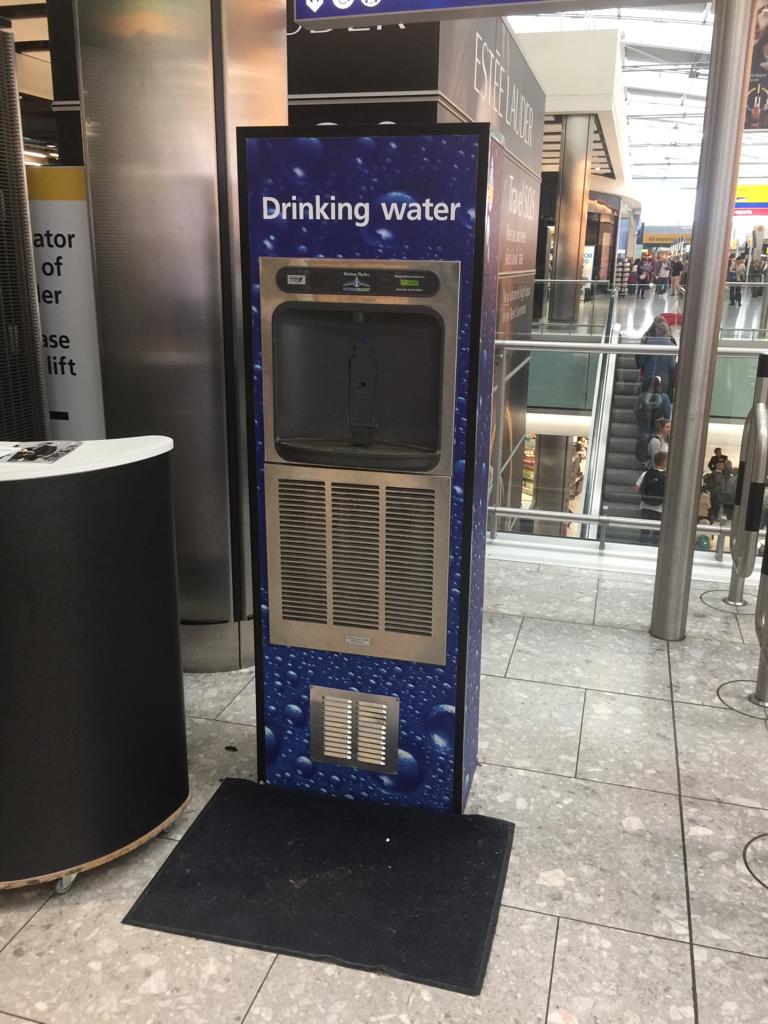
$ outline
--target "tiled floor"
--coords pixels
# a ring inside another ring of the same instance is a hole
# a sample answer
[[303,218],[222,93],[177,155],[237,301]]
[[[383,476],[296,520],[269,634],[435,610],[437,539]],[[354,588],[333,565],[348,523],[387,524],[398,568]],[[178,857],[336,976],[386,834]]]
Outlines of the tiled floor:
[[768,721],[746,699],[758,659],[750,617],[709,607],[699,598],[712,584],[693,584],[688,640],[670,645],[648,636],[652,583],[643,577],[491,560],[489,564],[484,637],[480,761],[469,808],[516,822],[515,842],[488,974],[481,997],[472,998],[343,968],[122,926],[122,916],[224,776],[252,776],[255,747],[253,672],[186,676],[193,801],[173,830],[132,855],[80,878],[68,894],[54,897],[49,886],[0,895],[0,1024],[22,1020],[51,1024],[126,1022],[130,1024],[466,1024],[768,1024],[768,888],[768,844],[768,821]]

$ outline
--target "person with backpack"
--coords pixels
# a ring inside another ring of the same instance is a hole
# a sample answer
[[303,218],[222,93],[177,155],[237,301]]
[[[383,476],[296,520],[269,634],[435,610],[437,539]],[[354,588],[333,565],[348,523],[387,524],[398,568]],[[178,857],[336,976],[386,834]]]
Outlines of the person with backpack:
[[646,468],[651,468],[654,464],[655,456],[660,453],[668,454],[669,439],[671,428],[671,421],[664,418],[659,418],[656,422],[656,428],[655,432],[648,442],[646,449]]
[[673,296],[678,296],[681,292],[681,280],[684,268],[684,264],[679,257],[675,257],[671,262],[670,267],[671,274],[670,281],[671,288],[669,293]]
[[662,315],[655,317],[650,327],[641,338],[640,345],[669,346],[672,350],[669,356],[660,354],[636,355],[635,362],[641,374],[643,384],[657,375],[661,378],[661,390],[673,399],[674,384],[677,361],[676,348],[677,346],[670,327]]
[[[642,519],[660,521],[662,517],[667,463],[668,456],[666,451],[660,451],[655,454],[652,467],[644,471],[636,482],[635,489],[640,495],[640,515]],[[640,543],[658,545],[658,532],[653,530],[641,530]]]
[[705,477],[705,482],[710,493],[710,518],[714,521],[719,516],[721,508],[727,518],[732,518],[735,501],[738,474],[733,470],[733,466],[729,459],[721,458],[716,464],[714,470]]
[[645,436],[647,442],[653,434],[657,423],[660,419],[670,420],[672,409],[670,398],[662,389],[661,377],[656,376],[648,380],[638,395],[634,408],[638,438]]
[[644,299],[651,284],[652,272],[647,262],[641,261],[638,266],[637,277],[638,286],[637,287],[638,297]]

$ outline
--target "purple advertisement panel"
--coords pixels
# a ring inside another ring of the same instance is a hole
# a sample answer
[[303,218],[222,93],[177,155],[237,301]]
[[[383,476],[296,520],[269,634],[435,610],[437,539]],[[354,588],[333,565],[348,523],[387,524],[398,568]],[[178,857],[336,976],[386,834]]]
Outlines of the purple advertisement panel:
[[[278,786],[447,811],[461,808],[465,733],[464,714],[470,558],[478,424],[477,401],[478,378],[491,380],[480,368],[480,308],[489,132],[484,125],[425,129],[390,128],[363,136],[326,128],[307,138],[285,129],[240,129],[240,177],[245,286],[251,333],[252,414],[250,447],[256,607],[260,609],[256,632],[259,725],[263,732],[259,777]],[[460,270],[455,406],[450,412],[454,437],[450,465],[450,521],[445,664],[434,664],[271,643],[265,486],[266,467],[261,298],[258,261],[264,256],[298,260],[356,260],[368,266],[378,260],[459,262]],[[310,687],[321,685],[358,694],[398,698],[399,728],[396,771],[386,773],[313,760],[310,731]]]

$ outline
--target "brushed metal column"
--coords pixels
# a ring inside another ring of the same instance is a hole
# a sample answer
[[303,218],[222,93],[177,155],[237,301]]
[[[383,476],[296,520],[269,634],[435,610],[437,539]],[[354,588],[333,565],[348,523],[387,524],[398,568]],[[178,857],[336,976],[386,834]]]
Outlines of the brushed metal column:
[[244,395],[245,391],[234,136],[237,124],[287,123],[285,0],[156,0],[142,7],[128,0],[75,0],[85,152],[93,223],[106,418],[110,436],[157,433],[174,437],[173,475],[180,585],[180,611],[192,647],[201,652],[193,665],[200,669],[236,668],[240,657],[237,619],[247,617],[250,600]]
[[715,17],[684,318],[682,328],[665,499],[650,633],[661,639],[680,640],[685,637],[697,511],[719,337],[734,198],[737,184],[744,108],[756,12],[755,0],[716,0]]
[[[553,264],[552,276],[557,281],[573,281],[582,279],[591,168],[591,145],[594,126],[593,115],[568,115],[563,118]],[[550,307],[550,319],[554,321],[573,322],[578,319],[581,285],[553,284]]]

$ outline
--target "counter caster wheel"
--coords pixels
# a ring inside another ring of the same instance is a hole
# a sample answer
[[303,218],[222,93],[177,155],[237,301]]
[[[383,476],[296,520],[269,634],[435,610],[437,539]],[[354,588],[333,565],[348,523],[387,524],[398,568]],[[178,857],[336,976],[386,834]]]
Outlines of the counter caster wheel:
[[79,874],[76,872],[60,877],[56,882],[54,891],[58,895],[62,895],[68,892],[71,888]]

